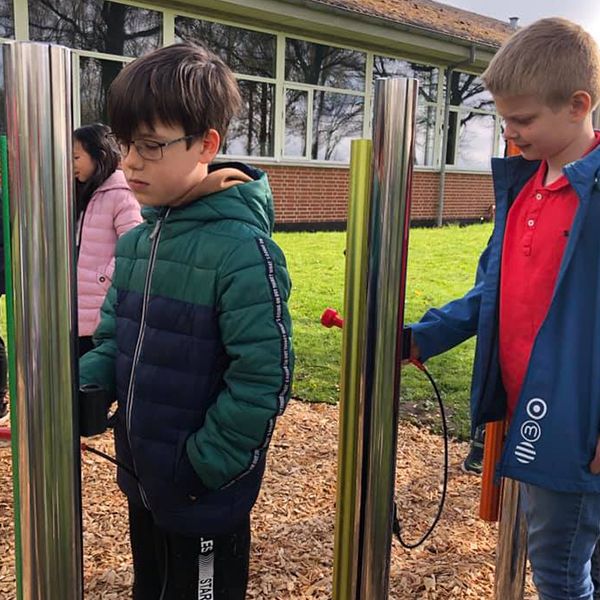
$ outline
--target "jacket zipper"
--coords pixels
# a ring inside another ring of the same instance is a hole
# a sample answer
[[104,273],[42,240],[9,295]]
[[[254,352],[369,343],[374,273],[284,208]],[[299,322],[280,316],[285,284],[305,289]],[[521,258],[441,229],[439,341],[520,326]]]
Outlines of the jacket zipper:
[[76,238],[76,260],[78,264],[78,262],[82,241],[85,217],[91,198],[90,201],[84,208],[81,214],[80,213],[80,218],[78,224],[79,225]]
[[[132,458],[133,469],[137,472],[132,450],[131,437],[131,429],[135,383],[135,375],[141,352],[146,326],[146,316],[152,278],[163,223],[166,219],[171,209],[167,209],[166,213],[159,217],[154,228],[149,237],[152,243],[144,287],[140,327],[134,353],[126,401],[126,424],[127,438]],[[138,479],[138,486],[142,500],[146,508],[150,510],[148,499]]]

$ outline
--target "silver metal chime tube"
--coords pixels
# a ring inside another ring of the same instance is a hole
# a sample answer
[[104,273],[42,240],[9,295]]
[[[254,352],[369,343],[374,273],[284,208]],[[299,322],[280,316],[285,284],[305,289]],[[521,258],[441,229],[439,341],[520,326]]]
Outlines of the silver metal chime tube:
[[83,597],[80,468],[79,440],[74,400],[76,396],[75,377],[76,372],[74,348],[76,328],[74,274],[75,268],[72,164],[71,53],[66,48],[26,42],[5,44],[3,51],[6,92],[10,196],[10,243],[14,314],[14,339],[10,340],[15,358],[16,381],[12,385],[17,415],[13,415],[13,435],[17,435],[18,456],[14,458],[17,475],[16,537],[21,564],[17,566],[19,597],[28,600],[76,600]]
[[[349,216],[360,219],[365,213],[363,206],[355,207],[352,203],[368,203],[368,216],[363,220],[367,232],[357,236],[355,221],[348,223],[346,291],[341,400],[340,461],[338,484],[338,514],[334,571],[334,599],[339,600],[384,600],[388,594],[397,444],[397,433],[410,203],[418,82],[413,79],[383,79],[376,82],[370,185],[358,185],[351,173],[351,189],[364,193],[351,194]],[[353,266],[364,271],[352,274],[364,287],[349,295],[349,272],[353,272]],[[352,388],[350,375],[345,370],[354,365],[359,371]],[[364,189],[369,190],[369,197],[365,199]],[[359,145],[356,150],[368,155]]]

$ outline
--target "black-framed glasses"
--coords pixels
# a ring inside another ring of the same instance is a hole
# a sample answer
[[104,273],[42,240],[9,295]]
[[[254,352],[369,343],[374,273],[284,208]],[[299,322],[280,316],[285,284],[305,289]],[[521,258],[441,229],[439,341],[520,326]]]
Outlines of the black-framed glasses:
[[196,133],[188,135],[166,142],[159,142],[143,138],[135,140],[127,141],[116,139],[117,144],[122,158],[125,158],[129,153],[131,145],[135,146],[137,154],[145,160],[153,161],[157,161],[162,159],[164,155],[164,149],[176,143],[183,141],[189,141],[203,134]]

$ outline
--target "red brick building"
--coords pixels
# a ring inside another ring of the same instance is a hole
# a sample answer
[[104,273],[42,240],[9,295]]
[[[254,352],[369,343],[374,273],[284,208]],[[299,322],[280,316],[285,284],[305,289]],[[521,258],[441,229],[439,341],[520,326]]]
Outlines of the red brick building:
[[[512,29],[510,24],[428,0],[0,0],[0,38],[37,40],[62,44],[75,49],[78,122],[85,123],[104,119],[106,90],[124,64],[152,49],[184,39],[200,40],[222,56],[237,76],[244,100],[244,112],[232,125],[223,147],[223,157],[248,161],[267,170],[275,193],[278,225],[282,228],[344,227],[346,215],[350,139],[370,137],[374,81],[379,77],[398,76],[416,77],[420,83],[417,122],[416,160],[412,219],[417,223],[478,220],[487,216],[493,200],[489,169],[490,157],[503,153],[500,126],[491,98],[478,77]],[[440,178],[444,179],[443,199],[440,194]]]

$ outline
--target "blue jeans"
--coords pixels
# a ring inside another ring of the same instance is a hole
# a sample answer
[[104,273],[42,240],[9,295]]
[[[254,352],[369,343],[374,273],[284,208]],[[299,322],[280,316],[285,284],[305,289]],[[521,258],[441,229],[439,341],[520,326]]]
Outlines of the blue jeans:
[[592,580],[591,561],[595,546],[600,536],[600,494],[586,493],[568,493],[556,492],[528,484],[520,483],[520,490],[528,531],[528,553],[533,575],[533,580],[539,594],[540,600],[592,600],[594,596],[594,586]]

